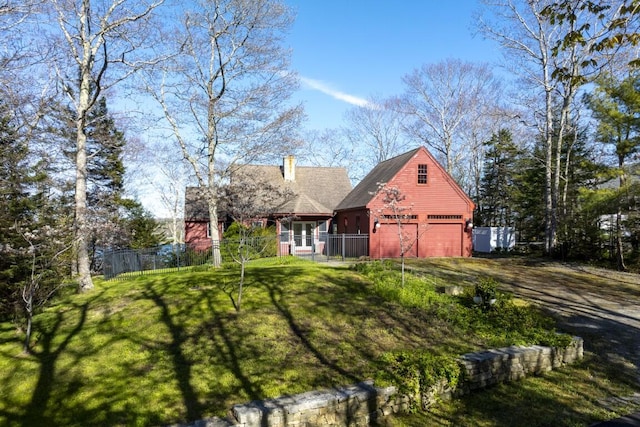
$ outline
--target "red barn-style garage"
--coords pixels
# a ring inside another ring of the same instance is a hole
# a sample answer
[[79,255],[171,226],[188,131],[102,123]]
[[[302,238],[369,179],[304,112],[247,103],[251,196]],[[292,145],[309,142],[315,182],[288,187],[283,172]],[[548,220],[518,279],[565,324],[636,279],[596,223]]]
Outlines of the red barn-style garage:
[[[420,147],[378,164],[336,207],[336,224],[338,233],[369,235],[369,256],[374,259],[400,257],[402,247],[407,257],[468,257],[472,255],[472,221],[475,204],[425,147]],[[390,202],[389,194],[399,196],[395,203]]]

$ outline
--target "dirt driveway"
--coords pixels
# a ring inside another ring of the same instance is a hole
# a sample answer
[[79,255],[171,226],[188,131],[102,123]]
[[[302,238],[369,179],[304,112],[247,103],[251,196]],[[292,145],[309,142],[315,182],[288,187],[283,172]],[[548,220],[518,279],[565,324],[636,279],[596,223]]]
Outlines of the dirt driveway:
[[539,304],[553,313],[558,317],[563,330],[584,338],[586,351],[596,353],[606,360],[634,373],[640,387],[640,274],[623,273],[580,265],[519,258],[492,258],[490,259],[460,259],[454,262],[434,261],[441,268],[445,265],[450,268],[450,274],[471,283],[478,277],[490,274],[502,283],[503,290],[509,291],[519,297]]

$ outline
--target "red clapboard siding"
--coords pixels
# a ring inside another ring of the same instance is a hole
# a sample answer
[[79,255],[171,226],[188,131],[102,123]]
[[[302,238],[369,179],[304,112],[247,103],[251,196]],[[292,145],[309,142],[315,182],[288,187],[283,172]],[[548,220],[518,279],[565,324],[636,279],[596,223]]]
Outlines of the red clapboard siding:
[[[400,206],[411,209],[402,213],[409,215],[416,215],[417,218],[404,220],[406,226],[414,229],[419,239],[408,256],[433,257],[440,256],[470,256],[472,251],[471,233],[465,229],[465,222],[473,217],[474,204],[427,150],[423,148],[417,151],[399,170],[386,185],[390,187],[397,187],[405,197]],[[372,258],[399,257],[399,240],[396,232],[393,239],[385,224],[391,220],[381,220],[382,226],[376,233],[370,233],[370,251]],[[372,215],[391,215],[379,197],[373,197],[367,206]],[[427,184],[418,184],[418,168],[420,164],[427,164]],[[442,218],[428,219],[438,215]]]

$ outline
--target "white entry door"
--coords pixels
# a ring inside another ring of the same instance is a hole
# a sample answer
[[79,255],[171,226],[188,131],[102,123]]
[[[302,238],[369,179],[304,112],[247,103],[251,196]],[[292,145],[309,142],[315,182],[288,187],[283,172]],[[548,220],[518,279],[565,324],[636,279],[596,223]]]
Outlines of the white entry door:
[[293,225],[294,238],[295,246],[299,248],[312,248],[314,241],[314,236],[315,222],[294,222]]

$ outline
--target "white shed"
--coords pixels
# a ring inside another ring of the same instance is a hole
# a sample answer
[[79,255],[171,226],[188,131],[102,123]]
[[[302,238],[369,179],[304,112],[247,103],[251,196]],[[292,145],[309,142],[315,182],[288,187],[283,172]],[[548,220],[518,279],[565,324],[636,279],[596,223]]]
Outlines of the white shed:
[[516,240],[515,235],[515,231],[513,227],[477,227],[473,229],[473,250],[479,252],[490,253],[498,249],[503,250],[512,250],[515,246]]

